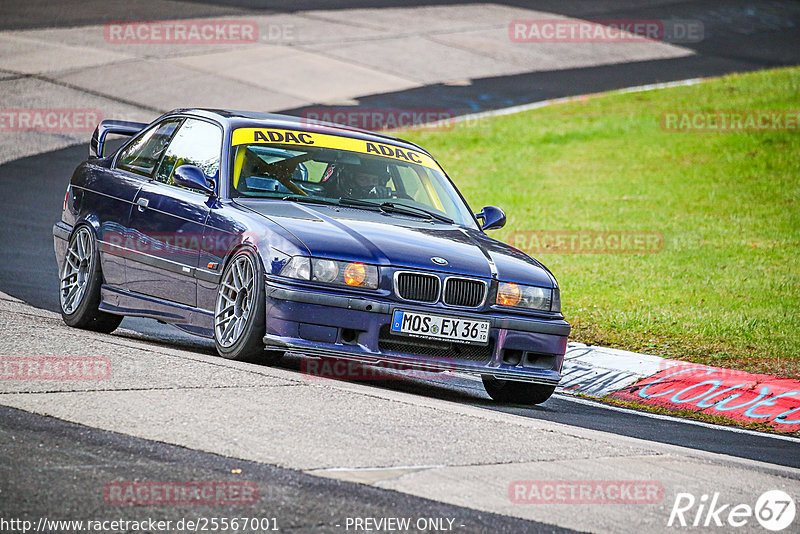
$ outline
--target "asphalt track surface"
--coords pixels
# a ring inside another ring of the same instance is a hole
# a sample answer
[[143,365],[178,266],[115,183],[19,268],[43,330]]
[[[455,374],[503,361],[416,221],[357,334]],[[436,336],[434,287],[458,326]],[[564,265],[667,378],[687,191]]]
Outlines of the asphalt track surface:
[[[302,473],[238,461],[97,430],[0,407],[0,435],[5,443],[0,478],[11,490],[0,497],[26,515],[44,515],[67,495],[74,518],[104,506],[96,488],[112,474],[124,478],[134,473],[145,479],[179,479],[212,477],[244,463],[267,497],[257,510],[248,506],[249,515],[277,515],[291,529],[342,530],[334,525],[345,516],[448,516],[460,518],[467,531],[557,531],[557,528],[468,510],[358,485],[320,479]],[[363,107],[410,107],[434,102],[460,112],[483,111],[540,100],[649,83],[800,64],[800,25],[775,29],[767,19],[749,28],[725,26],[725,20],[705,21],[709,38],[693,46],[697,55],[685,58],[478,79],[465,88],[437,84],[397,93],[364,96],[358,100]],[[66,184],[74,167],[87,156],[86,144],[12,161],[0,166],[0,251],[4,252],[0,273],[0,290],[38,307],[56,311],[57,270],[52,250],[51,226],[58,218]],[[709,429],[678,421],[665,421],[573,402],[557,395],[540,407],[499,406],[489,401],[478,382],[451,379],[439,381],[393,381],[373,385],[540,419],[800,468],[797,444],[764,436]],[[201,16],[253,12],[256,2],[193,3],[178,15],[167,3],[83,2],[78,10],[74,4],[52,5],[41,0],[3,2],[0,29],[92,24],[109,20],[135,20]],[[139,332],[142,339],[212,353],[211,344],[152,321],[127,319],[123,325]],[[614,11],[614,18],[692,18],[692,13],[710,3],[688,2],[672,5]],[[270,2],[270,10],[287,11],[331,7],[322,2],[286,2]],[[536,8],[572,16],[581,15],[563,2],[539,2]],[[746,8],[746,2],[714,2],[723,12]],[[765,4],[780,9],[797,10],[797,3],[778,2]],[[387,2],[346,2],[352,7],[386,6]],[[296,359],[288,358],[280,365],[290,369],[299,367]],[[161,509],[159,515],[179,517],[182,511]],[[87,465],[99,466],[109,471],[98,477]],[[422,6],[451,2],[413,2]],[[49,466],[42,471],[28,468],[36,465]],[[533,3],[509,3],[531,7]]]
[[[273,518],[281,532],[343,532],[349,517],[398,517],[451,519],[456,533],[483,532],[512,533],[517,532],[566,533],[575,531],[555,526],[459,507],[370,486],[340,481],[258,463],[233,459],[83,426],[6,407],[0,407],[0,441],[4,442],[0,467],[2,515],[8,517],[60,520],[77,519],[141,521],[146,518],[174,521],[204,517]],[[105,501],[104,488],[111,481],[130,481],[132,472],[138,480],[176,481],[243,482],[258,484],[257,498],[253,504],[227,505],[147,505],[127,506]]]

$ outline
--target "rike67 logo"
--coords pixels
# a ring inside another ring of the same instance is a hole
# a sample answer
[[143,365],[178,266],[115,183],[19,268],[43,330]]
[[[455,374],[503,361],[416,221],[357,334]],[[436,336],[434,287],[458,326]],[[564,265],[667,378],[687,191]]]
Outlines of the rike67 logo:
[[735,504],[726,502],[717,491],[712,495],[704,494],[697,498],[692,493],[677,493],[667,524],[668,527],[706,528],[711,527],[737,528],[752,524],[753,517],[765,529],[772,531],[782,531],[794,523],[796,508],[794,499],[782,490],[770,490],[762,494],[756,501],[754,507],[746,503]]

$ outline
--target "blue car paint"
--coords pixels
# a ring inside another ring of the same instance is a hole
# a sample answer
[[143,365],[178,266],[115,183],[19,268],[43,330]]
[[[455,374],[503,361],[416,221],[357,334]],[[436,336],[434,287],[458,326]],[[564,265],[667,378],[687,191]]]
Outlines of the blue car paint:
[[[241,114],[216,110],[174,110],[153,122],[176,117],[195,117],[210,121],[223,128],[223,144],[215,197],[164,185],[114,167],[115,155],[90,159],[78,166],[71,179],[67,208],[54,228],[55,251],[60,266],[63,261],[68,237],[78,225],[89,225],[99,243],[105,284],[101,287],[101,309],[110,313],[157,318],[200,336],[213,337],[213,312],[219,281],[226,262],[239,247],[251,247],[259,254],[266,273],[266,344],[294,352],[372,362],[389,362],[452,369],[549,384],[558,383],[570,327],[561,314],[509,309],[493,304],[497,280],[551,288],[556,286],[555,278],[541,263],[514,248],[489,237],[477,226],[469,228],[400,215],[363,210],[262,199],[228,198],[231,131],[243,127],[267,127],[304,130],[300,119],[272,114]],[[490,338],[491,358],[476,363],[453,357],[433,357],[380,349],[379,332],[390,325],[393,313],[405,310],[491,320]],[[420,305],[404,302],[393,295],[393,273],[410,269],[431,273],[442,278],[455,274],[481,279],[490,285],[488,297],[480,308],[464,310],[437,304]],[[281,278],[278,273],[295,254],[378,264],[380,277],[378,290],[363,290]],[[334,133],[426,152],[416,145],[387,136],[341,127]],[[195,237],[177,250],[159,239],[164,234],[179,235]],[[514,350],[527,354],[517,363],[504,360],[504,355]],[[432,261],[432,256],[448,259],[442,266]],[[136,203],[147,198],[146,210]],[[344,331],[354,333],[345,340]]]

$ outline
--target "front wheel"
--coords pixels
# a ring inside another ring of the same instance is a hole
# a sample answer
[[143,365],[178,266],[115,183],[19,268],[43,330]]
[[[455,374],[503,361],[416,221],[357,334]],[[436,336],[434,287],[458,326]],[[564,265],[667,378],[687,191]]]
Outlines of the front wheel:
[[102,282],[103,278],[94,233],[86,226],[79,226],[70,238],[67,251],[61,271],[59,297],[62,318],[67,325],[74,327],[105,333],[110,333],[118,327],[123,317],[99,311]]
[[483,384],[487,392],[492,399],[499,402],[529,405],[535,405],[543,403],[550,398],[556,387],[526,382],[521,382],[498,379],[491,376],[484,375],[482,378]]
[[242,361],[266,360],[266,363],[272,363],[278,356],[266,352],[263,340],[266,328],[265,321],[265,279],[263,267],[259,258],[250,248],[244,248],[231,259],[223,272],[216,301],[214,319],[214,337],[218,353],[225,358]]

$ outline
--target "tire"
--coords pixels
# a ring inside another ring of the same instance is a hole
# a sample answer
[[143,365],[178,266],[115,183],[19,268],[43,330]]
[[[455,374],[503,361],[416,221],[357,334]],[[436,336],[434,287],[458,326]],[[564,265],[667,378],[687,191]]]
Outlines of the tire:
[[498,402],[528,405],[535,405],[543,403],[550,398],[556,387],[526,382],[521,382],[498,379],[491,376],[483,376],[482,378],[484,387],[491,398]]
[[59,301],[62,318],[68,326],[104,333],[110,333],[118,327],[124,317],[103,312],[99,308],[103,278],[94,232],[87,226],[81,225],[76,228],[70,238],[60,273],[59,290]]
[[226,266],[219,284],[214,316],[214,337],[217,350],[220,356],[237,361],[258,361],[269,364],[274,363],[283,355],[278,352],[266,352],[263,340],[266,330],[264,268],[259,258],[251,248],[243,248],[234,255]]

